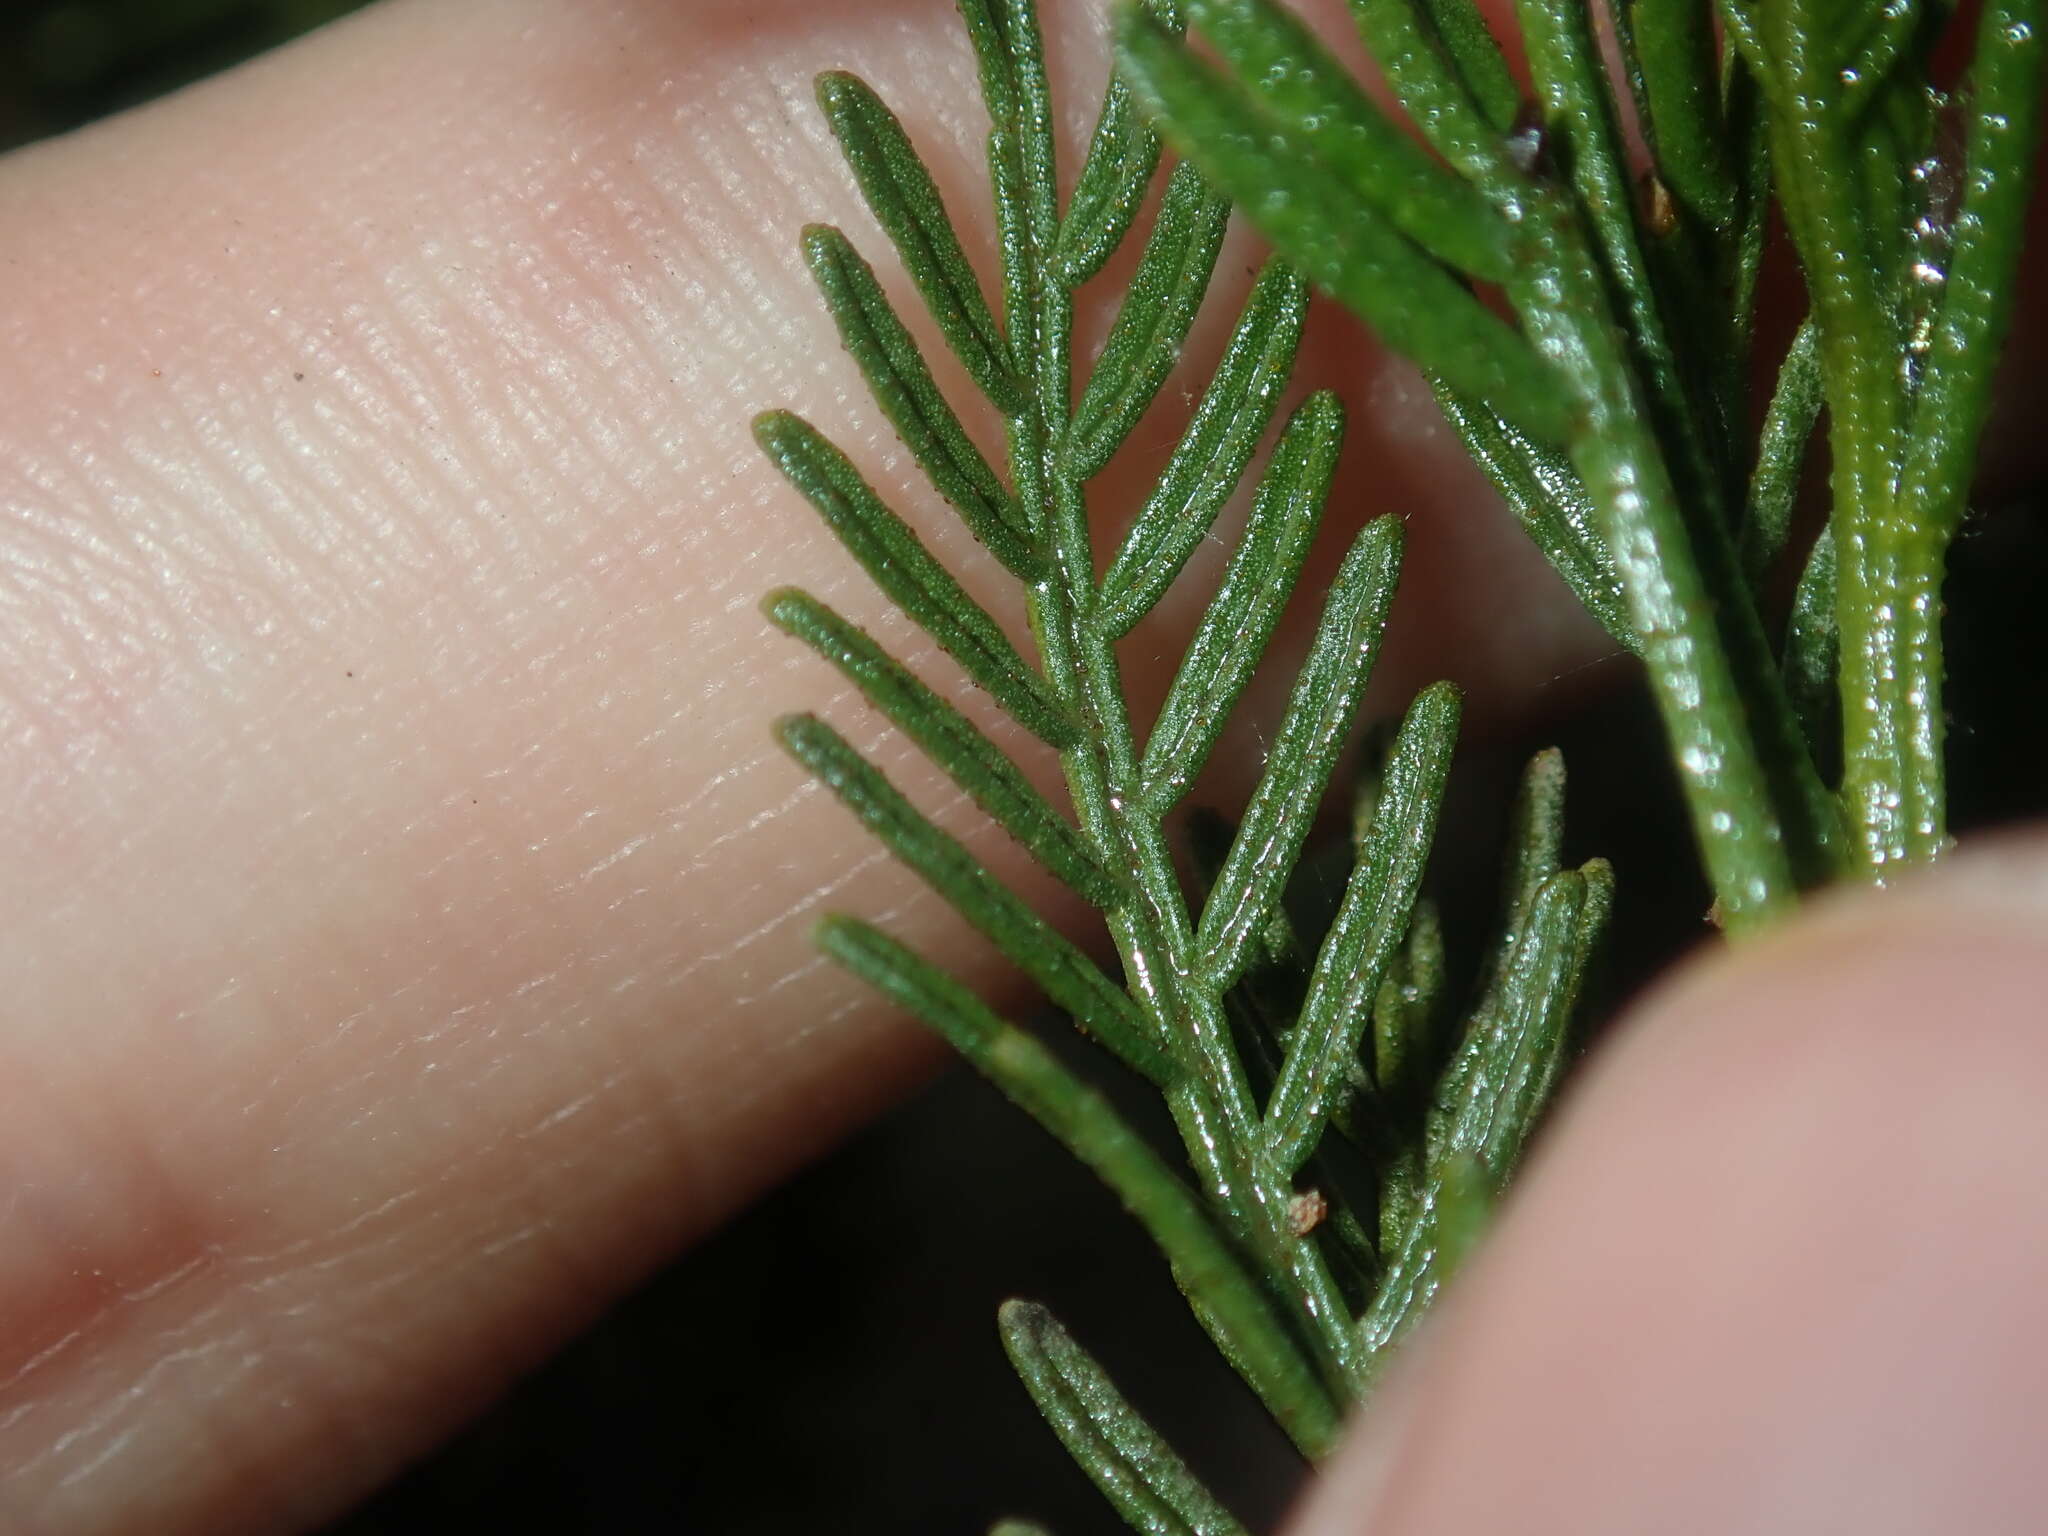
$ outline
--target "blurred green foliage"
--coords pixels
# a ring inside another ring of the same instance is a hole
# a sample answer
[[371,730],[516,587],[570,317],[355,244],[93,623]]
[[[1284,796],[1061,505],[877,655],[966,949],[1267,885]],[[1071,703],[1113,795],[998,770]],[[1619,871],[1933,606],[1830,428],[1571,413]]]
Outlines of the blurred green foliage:
[[218,71],[361,6],[365,0],[5,0],[0,5],[0,149],[73,128]]

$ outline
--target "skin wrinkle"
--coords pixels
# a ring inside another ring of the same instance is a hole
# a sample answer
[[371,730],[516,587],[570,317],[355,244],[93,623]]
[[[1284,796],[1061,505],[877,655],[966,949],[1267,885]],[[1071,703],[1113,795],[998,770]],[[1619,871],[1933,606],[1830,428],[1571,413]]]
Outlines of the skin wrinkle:
[[[84,1395],[78,1434],[57,1450],[73,1460],[45,1509],[55,1529],[73,1530],[76,1514],[95,1505],[91,1479],[81,1476],[82,1452],[96,1435],[103,1443],[93,1460],[105,1464],[138,1447],[143,1457],[142,1484],[158,1483],[165,1493],[157,1513],[170,1524],[180,1520],[178,1479],[202,1445],[217,1465],[232,1469],[239,1491],[253,1483],[272,1491],[276,1525],[297,1526],[322,1500],[319,1484],[332,1477],[271,1473],[264,1457],[233,1454],[225,1449],[237,1432],[259,1439],[276,1434],[279,1419],[289,1421],[306,1440],[334,1447],[328,1464],[345,1464],[354,1446],[372,1447],[380,1438],[369,1420],[351,1412],[350,1396],[293,1386],[362,1375],[361,1352],[352,1355],[346,1372],[295,1370],[294,1362],[262,1349],[249,1321],[257,1288],[234,1284],[209,1304],[170,1311],[168,1326],[151,1334],[147,1318],[129,1318],[127,1327],[105,1341],[101,1354],[116,1356],[116,1367],[99,1392]],[[213,1399],[245,1393],[264,1408],[264,1419],[243,1421],[204,1411]],[[136,1417],[161,1410],[160,1396],[169,1390],[186,1406],[170,1418],[168,1436],[157,1423],[146,1440]],[[121,1346],[151,1363],[131,1382],[118,1369]],[[300,1347],[324,1342],[324,1335],[296,1331]],[[280,1330],[293,1322],[288,1310],[275,1312]],[[193,1367],[177,1373],[165,1370],[166,1363]],[[75,1507],[62,1496],[72,1489]]]
[[[153,1297],[174,1281],[195,1274],[217,1261],[222,1234],[200,1200],[167,1173],[157,1152],[120,1118],[113,1105],[75,1093],[51,1093],[47,1084],[32,1097],[18,1092],[9,1110],[7,1262],[0,1270],[0,1297],[5,1297],[8,1326],[0,1334],[0,1411],[19,1386],[61,1354],[64,1342],[85,1337],[95,1326],[135,1300]],[[8,1080],[21,1085],[35,1080],[16,1065]]]
[[[233,1425],[199,1410],[206,1390],[222,1380],[221,1359],[230,1361],[231,1379],[243,1379],[266,1363],[261,1324],[224,1328],[209,1318],[161,1341],[150,1367],[136,1382],[107,1402],[97,1422],[82,1423],[67,1445],[63,1440],[51,1449],[70,1463],[57,1486],[60,1499],[64,1489],[85,1485],[130,1447],[138,1431],[132,1425],[124,1426],[121,1411],[158,1395],[169,1395],[185,1405],[191,1438],[221,1465],[240,1466],[238,1497],[253,1519],[279,1521],[290,1504],[283,1470],[233,1455],[227,1448]],[[181,1349],[176,1343],[179,1336],[196,1336],[199,1342]],[[83,1454],[91,1444],[97,1431],[98,1447]]]

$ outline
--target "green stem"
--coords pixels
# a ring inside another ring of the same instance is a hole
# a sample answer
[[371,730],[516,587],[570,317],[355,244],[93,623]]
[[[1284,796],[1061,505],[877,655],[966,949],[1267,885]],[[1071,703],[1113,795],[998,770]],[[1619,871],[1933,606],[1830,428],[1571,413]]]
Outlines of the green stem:
[[[1865,877],[1881,883],[1898,865],[1936,857],[1946,837],[1940,701],[1943,669],[1939,616],[1939,589],[1949,534],[1935,525],[1918,526],[1901,494],[1904,393],[1897,364],[1895,331],[1867,274],[1837,269],[1814,287],[1833,460],[1831,525],[1835,532],[1844,772],[1841,796]],[[1808,179],[1809,217],[1828,230],[1849,210],[1825,207],[1831,194]],[[1816,251],[1808,266],[1829,263]]]
[[1106,864],[1128,878],[1136,898],[1109,915],[1109,926],[1134,994],[1180,1057],[1184,1074],[1166,1098],[1196,1171],[1236,1240],[1254,1257],[1275,1296],[1285,1302],[1311,1345],[1310,1356],[1327,1386],[1348,1398],[1363,1366],[1349,1309],[1321,1249],[1294,1233],[1289,1218],[1290,1185],[1260,1158],[1259,1113],[1220,1002],[1193,982],[1194,935],[1162,826],[1140,791],[1139,759],[1111,637],[1094,619],[1094,556],[1085,495],[1061,453],[1069,419],[1072,297],[1050,274],[1051,231],[1032,227],[1012,249],[1029,270],[1011,291],[1030,295],[1033,401],[1010,425],[1011,453],[1020,499],[1041,509],[1051,557],[1049,574],[1027,592],[1030,618],[1053,690],[1084,722],[1080,743],[1061,754],[1079,823]]
[[[1609,130],[1604,73],[1596,62],[1584,0],[1520,0],[1523,32],[1547,123],[1567,140],[1587,223],[1599,234],[1605,266],[1595,257],[1587,231],[1553,192],[1524,193],[1530,276],[1508,286],[1530,334],[1563,372],[1581,410],[1570,452],[1584,486],[1600,506],[1723,922],[1738,933],[1778,917],[1827,867],[1834,812],[1800,738],[1730,538],[1714,461],[1697,434],[1697,417],[1663,338],[1658,308],[1635,254],[1635,232]],[[1638,347],[1632,358],[1607,293],[1616,285],[1631,298],[1623,312]],[[1673,476],[1674,462],[1693,487],[1682,497]]]
[[1598,276],[1588,260],[1573,260],[1572,241],[1557,239],[1546,267],[1554,281],[1517,300],[1527,325],[1562,366],[1584,413],[1572,447],[1573,464],[1605,519],[1604,531],[1622,578],[1652,688],[1675,760],[1722,923],[1734,934],[1752,931],[1783,915],[1796,900],[1797,885],[1785,825],[1785,806],[1760,751],[1748,703],[1717,622],[1715,599],[1704,579],[1667,465],[1631,387],[1619,339],[1600,317]]
[[[1791,907],[1799,884],[1820,879],[1829,861],[1836,812],[1799,735],[1722,519],[1691,511],[1679,491],[1628,345],[1616,324],[1608,280],[1569,201],[1517,168],[1429,36],[1415,0],[1354,0],[1354,10],[1406,109],[1441,153],[1489,197],[1523,242],[1510,297],[1532,341],[1559,369],[1572,402],[1571,461],[1600,513],[1683,786],[1721,919],[1735,932],[1750,931]],[[1569,0],[1521,0],[1524,33],[1548,125],[1585,140],[1600,115],[1586,94],[1602,88],[1584,66],[1585,17]],[[1621,220],[1609,186],[1603,194],[1611,246],[1625,251]],[[1719,487],[1703,483],[1699,500],[1711,512]]]
[[1895,517],[1879,521],[1852,515],[1838,541],[1837,621],[1840,632],[1840,683],[1844,736],[1843,800],[1856,829],[1867,875],[1881,884],[1903,863],[1927,862],[1938,856],[1946,842],[1943,743],[1940,589],[1945,563],[1946,537]]
[[1894,295],[1902,254],[1899,147],[1870,91],[1907,92],[1918,88],[1872,80],[1856,94],[1818,88],[1834,68],[1833,40],[1787,24],[1766,40],[1775,48],[1769,122],[1786,220],[1807,275],[1830,425],[1839,671],[1843,740],[1842,805],[1851,825],[1859,870],[1880,884],[1900,865],[1934,859],[1946,841],[1945,791],[1942,759],[1940,589],[1949,529],[1919,517],[1903,487],[1912,381],[1900,364],[1905,337]]

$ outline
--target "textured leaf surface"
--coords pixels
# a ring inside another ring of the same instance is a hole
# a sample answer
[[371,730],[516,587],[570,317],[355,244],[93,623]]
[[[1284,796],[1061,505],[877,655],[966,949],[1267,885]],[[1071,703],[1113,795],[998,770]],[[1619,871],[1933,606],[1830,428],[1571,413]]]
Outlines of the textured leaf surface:
[[1167,135],[1240,205],[1287,259],[1373,326],[1386,343],[1547,441],[1562,439],[1569,425],[1564,402],[1546,364],[1523,338],[1479,302],[1459,281],[1337,177],[1325,171],[1309,136],[1258,108],[1236,85],[1138,12],[1125,12],[1119,30],[1122,59],[1134,86],[1159,114]]
[[1020,580],[1032,581],[1044,574],[1035,531],[942,396],[910,334],[890,306],[870,268],[837,230],[815,225],[804,234],[805,258],[832,312],[844,345],[860,368],[876,400],[923,471],[983,544]]
[[1156,489],[1147,498],[1101,584],[1099,619],[1110,636],[1121,637],[1159,601],[1209,530],[1238,483],[1278,405],[1298,347],[1309,297],[1306,285],[1286,267],[1269,265],[1253,288],[1216,373],[1181,438]]
[[1188,0],[1192,22],[1223,56],[1240,82],[1267,112],[1312,147],[1319,165],[1401,233],[1454,268],[1482,281],[1501,282],[1512,270],[1510,227],[1482,195],[1435,159],[1383,113],[1297,16],[1271,0]]
[[1228,219],[1229,203],[1190,166],[1182,164],[1171,176],[1152,234],[1072,420],[1067,441],[1067,460],[1083,479],[1097,473],[1119,449],[1155,397],[1179,358],[1212,274]]
[[1200,1201],[1098,1093],[1081,1082],[1026,1033],[1003,1021],[962,984],[871,927],[850,917],[826,917],[819,930],[820,948],[930,1025],[1109,1186],[1158,1243],[1204,1327],[1306,1455],[1322,1456],[1334,1445],[1339,1426],[1336,1408]]
[[1316,1148],[1336,1097],[1343,1092],[1357,1060],[1378,991],[1407,934],[1433,838],[1461,714],[1457,689],[1440,683],[1422,693],[1409,710],[1388,767],[1383,788],[1342,905],[1326,939],[1267,1114],[1269,1155],[1291,1173]]
[[968,719],[888,655],[869,635],[808,594],[787,589],[770,595],[763,607],[772,622],[812,647],[860,688],[864,696],[912,739],[977,804],[1076,893],[1102,909],[1114,908],[1130,898],[1126,887],[1107,872],[1075,828],[1040,795],[1009,756]]
[[1307,400],[1290,421],[1263,474],[1245,533],[1187,651],[1149,739],[1139,774],[1147,802],[1163,813],[1184,794],[1204,766],[1225,721],[1259,663],[1293,589],[1322,517],[1343,436],[1343,410],[1335,395],[1323,391]]
[[[1060,280],[1071,289],[1095,275],[1124,239],[1143,202],[1160,158],[1161,142],[1120,75],[1112,74],[1088,149],[1062,221],[1053,260]],[[1150,8],[1161,25],[1177,35],[1185,24],[1176,0],[1151,0]]]
[[858,77],[833,71],[818,78],[818,100],[875,216],[891,240],[947,342],[980,388],[1002,409],[1018,409],[1024,398],[1023,386],[1011,366],[1009,348],[966,257],[933,179],[893,114]]
[[1157,1082],[1170,1082],[1177,1073],[1126,993],[1108,979],[1094,963],[991,874],[959,842],[920,814],[898,790],[828,725],[812,716],[793,716],[778,723],[778,736],[787,750],[831,789],[880,841],[929,884],[1039,985],[1050,999],[1135,1070]]
[[1066,746],[1075,739],[1075,722],[1008,640],[995,620],[961,588],[910,528],[893,513],[840,452],[799,417],[773,411],[757,419],[754,430],[758,442],[880,587],[1015,718],[1052,746]]
[[1202,915],[1197,940],[1205,974],[1225,986],[1243,972],[1252,938],[1278,903],[1336,759],[1348,736],[1378,649],[1397,574],[1401,542],[1399,522],[1388,516],[1369,525],[1354,543],[1330,589],[1311,650],[1295,686],[1262,776]]
[[1004,1304],[998,1318],[1005,1348],[1037,1406],[1076,1460],[1133,1529],[1162,1536],[1245,1536],[1244,1529],[1194,1476],[1166,1442],[1129,1404],[1097,1361],[1085,1351],[1043,1306],[1015,1299]]

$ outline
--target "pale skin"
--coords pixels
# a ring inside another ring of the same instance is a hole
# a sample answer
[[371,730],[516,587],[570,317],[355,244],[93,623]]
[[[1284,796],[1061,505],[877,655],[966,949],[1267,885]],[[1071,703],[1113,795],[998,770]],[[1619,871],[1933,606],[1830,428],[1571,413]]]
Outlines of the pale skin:
[[[917,1080],[936,1048],[806,947],[820,905],[848,905],[953,958],[999,999],[1021,992],[769,744],[767,721],[791,708],[827,711],[962,830],[976,821],[755,608],[765,589],[796,582],[843,606],[963,695],[773,474],[746,436],[754,410],[785,404],[825,425],[993,603],[1001,574],[930,508],[838,350],[793,252],[803,221],[837,221],[880,256],[806,97],[816,68],[852,67],[900,107],[971,224],[979,180],[969,63],[939,0],[819,8],[783,0],[396,0],[204,89],[0,164],[0,819],[0,975],[0,1533],[302,1529],[372,1487],[666,1258]],[[2031,1529],[2031,1433],[2048,1415],[2048,1360],[2036,1304],[2048,1281],[2048,1035],[2040,1028],[2048,861],[2015,843],[1880,903],[1841,903],[1736,957],[1708,957],[1642,1007],[1576,1092],[1469,1282],[1292,1527],[1304,1533]],[[1305,372],[1346,388],[1356,426],[1340,507],[1405,512],[1414,555],[1383,698],[1446,674],[1470,685],[1482,717],[1528,716],[1601,648],[1454,456],[1405,377],[1334,317]],[[1100,82],[1094,6],[1047,6],[1077,116]],[[974,845],[1040,895],[997,836]]]

